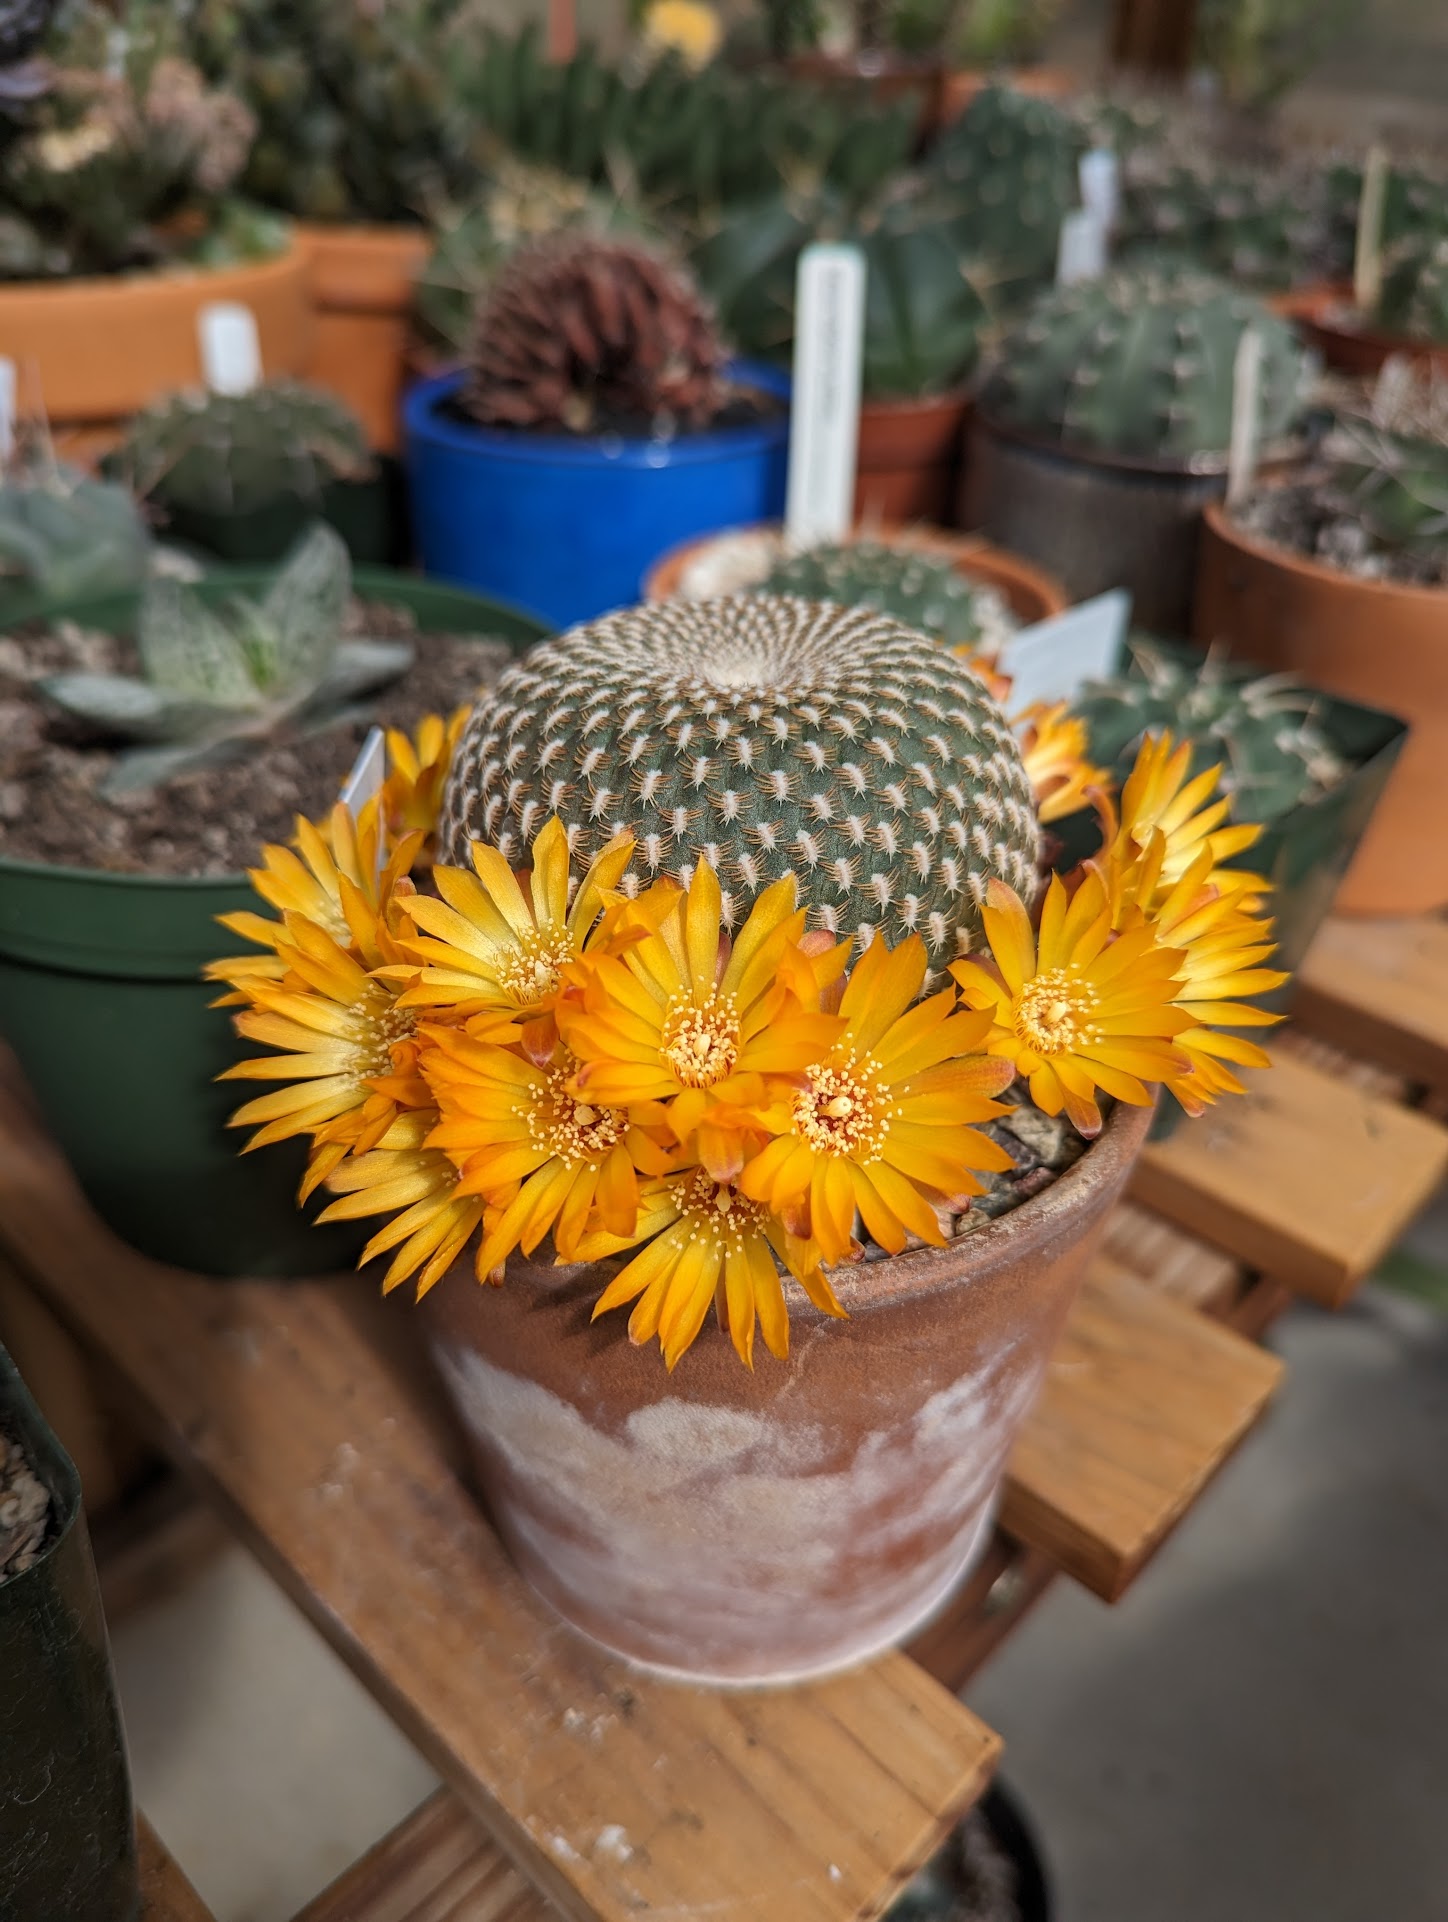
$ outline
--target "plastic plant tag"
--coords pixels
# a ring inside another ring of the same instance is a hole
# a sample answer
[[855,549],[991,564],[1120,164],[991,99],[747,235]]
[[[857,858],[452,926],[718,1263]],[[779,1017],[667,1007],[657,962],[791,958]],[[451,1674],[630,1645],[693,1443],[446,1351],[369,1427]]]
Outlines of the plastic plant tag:
[[1366,155],[1358,212],[1353,273],[1354,303],[1362,313],[1370,313],[1377,307],[1381,292],[1382,266],[1382,233],[1391,166],[1387,151],[1381,144],[1373,144]]
[[199,345],[204,379],[209,390],[218,395],[234,396],[249,393],[260,383],[262,376],[261,350],[255,317],[247,306],[235,302],[212,302],[200,309],[197,321]]
[[17,402],[17,369],[13,359],[0,357],[0,466],[9,461],[14,449]]
[[1056,276],[1056,286],[1063,287],[1100,278],[1105,273],[1108,262],[1108,228],[1094,211],[1087,209],[1070,213],[1062,220],[1059,237]]
[[1074,698],[1088,680],[1107,678],[1117,671],[1130,622],[1131,595],[1117,588],[1013,634],[1001,648],[994,664],[1013,681],[1007,703],[1012,718],[1038,702],[1051,703]]
[[381,790],[386,770],[385,734],[382,728],[374,725],[370,730],[341,789],[339,798],[357,820],[365,806]]
[[1236,505],[1250,492],[1256,476],[1263,354],[1263,341],[1259,328],[1248,326],[1239,340],[1234,361],[1232,410],[1228,454],[1226,500],[1229,505]]
[[1110,148],[1093,148],[1081,157],[1078,167],[1079,189],[1083,208],[1108,232],[1115,226],[1119,212],[1120,194],[1120,173],[1117,155]]
[[848,532],[853,516],[867,270],[861,249],[843,244],[815,243],[803,250],[798,267],[786,522],[790,543],[800,546],[841,538]]

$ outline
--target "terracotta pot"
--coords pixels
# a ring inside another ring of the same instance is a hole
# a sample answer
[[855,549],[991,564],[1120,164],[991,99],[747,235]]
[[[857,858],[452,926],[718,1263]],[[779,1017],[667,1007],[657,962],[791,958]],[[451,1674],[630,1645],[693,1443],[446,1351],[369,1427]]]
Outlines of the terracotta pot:
[[1405,356],[1416,364],[1448,373],[1448,342],[1437,343],[1381,331],[1363,324],[1355,315],[1351,285],[1342,284],[1299,290],[1271,303],[1286,317],[1293,320],[1306,340],[1321,354],[1327,367],[1362,377],[1374,377],[1391,356]]
[[400,404],[405,378],[414,282],[427,260],[430,242],[423,228],[403,226],[304,227],[303,238],[310,251],[317,314],[314,355],[308,376],[346,401],[361,419],[373,449],[385,453],[395,452],[400,442]]
[[116,439],[124,419],[160,396],[204,383],[197,326],[200,310],[212,302],[235,301],[249,307],[257,322],[264,373],[269,377],[304,373],[312,356],[312,324],[307,253],[296,244],[277,257],[233,267],[0,285],[0,353],[18,365],[22,412],[42,398],[60,452],[73,459],[96,454]]
[[965,425],[972,406],[968,394],[960,392],[917,400],[867,400],[860,410],[854,509],[856,520],[901,523],[923,520],[947,526],[952,522],[960,470]]
[[990,85],[1003,84],[1020,93],[1055,100],[1068,98],[1080,89],[1080,78],[1069,68],[1035,63],[1002,70],[982,68],[956,69],[946,74],[941,124],[948,125],[960,117],[979,93]]
[[[1070,604],[1064,590],[1052,577],[1019,558],[976,537],[908,526],[884,526],[861,532],[861,537],[882,538],[894,545],[908,545],[949,557],[964,577],[997,588],[1013,612],[1029,625],[1062,611]],[[645,599],[650,602],[666,601],[680,593],[685,572],[697,555],[724,536],[712,535],[684,543],[667,552],[650,571],[645,584]]]
[[1009,1448],[1042,1383],[1052,1347],[1111,1206],[1122,1192],[1147,1131],[1151,1110],[1118,1108],[1092,1150],[1036,1199],[952,1245],[834,1271],[846,1321],[820,1315],[792,1285],[791,1358],[746,1371],[712,1321],[671,1376],[654,1349],[634,1349],[619,1317],[588,1318],[611,1267],[512,1266],[502,1290],[480,1288],[464,1262],[423,1300],[428,1337],[467,1434],[481,1489],[500,1533],[527,1579],[573,1624],[626,1658],[689,1679],[731,1684],[781,1684],[854,1666],[903,1640],[941,1606],[984,1548]]
[[1219,507],[1206,512],[1194,624],[1195,637],[1206,643],[1221,641],[1232,651],[1270,670],[1287,670],[1324,689],[1403,717],[1411,730],[1333,905],[1338,912],[1402,917],[1448,906],[1448,628],[1448,591],[1357,578],[1245,535]]
[[781,64],[790,77],[822,85],[866,90],[871,98],[884,106],[914,95],[918,100],[917,140],[923,146],[936,136],[945,122],[949,73],[941,60],[926,56],[909,56],[886,50],[871,53],[833,54],[815,48],[790,56]]

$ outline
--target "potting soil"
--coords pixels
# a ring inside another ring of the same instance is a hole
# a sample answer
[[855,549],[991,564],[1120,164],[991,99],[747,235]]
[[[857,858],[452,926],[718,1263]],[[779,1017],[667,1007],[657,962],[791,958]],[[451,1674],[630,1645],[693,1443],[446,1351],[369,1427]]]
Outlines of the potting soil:
[[1413,550],[1376,547],[1351,496],[1320,475],[1261,488],[1235,510],[1235,519],[1247,534],[1359,578],[1428,587],[1448,585],[1448,535],[1435,548]]
[[27,1571],[37,1562],[46,1545],[50,1525],[51,1503],[49,1493],[32,1469],[18,1442],[0,1427],[0,1584]]

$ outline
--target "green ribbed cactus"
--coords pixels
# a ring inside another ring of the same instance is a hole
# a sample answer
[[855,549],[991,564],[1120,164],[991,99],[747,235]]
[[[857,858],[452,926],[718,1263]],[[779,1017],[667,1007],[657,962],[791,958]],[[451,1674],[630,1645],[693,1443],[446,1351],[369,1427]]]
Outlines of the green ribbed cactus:
[[1307,276],[1329,247],[1325,191],[1317,171],[1270,172],[1248,166],[1174,162],[1152,153],[1128,169],[1118,238],[1118,257],[1129,260],[1150,255],[1228,277],[1240,285],[1255,288],[1284,288]]
[[821,545],[782,559],[755,591],[872,610],[958,650],[994,652],[1018,625],[996,591],[968,580],[950,560],[920,549],[862,541],[839,545]]
[[1055,269],[1062,219],[1079,204],[1077,165],[1084,143],[1078,126],[1054,104],[995,85],[980,91],[960,119],[943,134],[929,162],[932,173],[954,196],[957,237],[990,267],[992,280],[1009,292],[1022,292],[1049,282]]
[[989,313],[959,240],[938,196],[910,189],[862,215],[828,192],[800,201],[786,195],[736,209],[693,251],[693,264],[730,337],[747,353],[786,361],[793,343],[795,282],[800,252],[814,240],[847,240],[863,249],[867,272],[862,378],[866,398],[919,398],[958,387],[975,369]]
[[1385,262],[1376,320],[1387,332],[1433,343],[1448,342],[1448,238],[1425,235],[1399,242]]
[[1068,445],[1174,463],[1208,463],[1224,454],[1230,440],[1235,354],[1245,329],[1255,327],[1263,343],[1259,431],[1265,445],[1279,440],[1294,429],[1302,410],[1310,363],[1288,325],[1257,300],[1207,276],[1162,274],[1150,269],[1120,273],[1045,294],[1006,337],[983,396],[983,409],[1002,423]]
[[684,878],[702,855],[718,870],[731,926],[762,887],[792,870],[816,926],[861,936],[921,933],[937,968],[970,945],[988,879],[998,875],[1029,898],[1034,893],[1039,833],[1031,787],[1009,724],[974,672],[932,640],[878,614],[775,597],[745,595],[709,602],[670,601],[608,616],[537,647],[481,697],[456,751],[443,811],[441,859],[465,865],[469,840],[487,841],[517,862],[553,813],[567,825],[576,858],[587,859],[620,829],[638,837],[629,890],[665,873]]
[[31,617],[40,605],[136,589],[144,582],[149,568],[150,538],[136,501],[126,489],[63,469],[48,468],[0,478],[0,630]]
[[365,434],[349,408],[322,390],[294,381],[275,381],[239,395],[178,393],[154,404],[133,419],[114,463],[138,494],[167,511],[186,509],[214,514],[244,514],[290,496],[317,503],[329,481],[364,477],[370,466]]
[[1192,773],[1223,763],[1222,787],[1236,820],[1268,822],[1335,787],[1348,770],[1314,717],[1321,700],[1317,692],[1285,674],[1265,675],[1208,655],[1204,661],[1178,662],[1139,637],[1130,642],[1131,673],[1110,681],[1088,683],[1071,707],[1088,723],[1091,757],[1115,772],[1119,782],[1127,777],[1144,731],[1165,729],[1193,744]]

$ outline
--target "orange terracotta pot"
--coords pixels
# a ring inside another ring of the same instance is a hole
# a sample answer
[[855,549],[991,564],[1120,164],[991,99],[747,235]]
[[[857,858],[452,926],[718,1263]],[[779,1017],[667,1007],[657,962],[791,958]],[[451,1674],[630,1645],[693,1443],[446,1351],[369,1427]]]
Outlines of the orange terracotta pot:
[[[1020,620],[1030,625],[1062,611],[1070,604],[1065,591],[1052,577],[1022,559],[973,536],[908,526],[886,526],[861,532],[861,538],[882,538],[894,545],[914,546],[950,558],[964,578],[996,588]],[[684,543],[665,554],[649,573],[645,586],[645,599],[652,603],[672,598],[680,593],[684,575],[691,562],[721,536],[711,535]]]
[[950,525],[959,484],[965,427],[972,405],[969,394],[960,392],[917,400],[866,400],[860,411],[854,510],[857,520],[902,523],[921,521]]
[[591,1307],[616,1266],[511,1265],[501,1290],[479,1287],[467,1263],[457,1265],[420,1305],[435,1357],[465,1429],[481,1492],[503,1539],[527,1579],[575,1626],[630,1660],[694,1681],[781,1685],[851,1667],[904,1640],[943,1604],[985,1547],[1009,1448],[1042,1384],[1051,1350],[1111,1208],[1122,1193],[1145,1137],[1152,1110],[1117,1107],[1092,1150],[1037,1197],[948,1247],[842,1266],[831,1275],[848,1320],[817,1312],[791,1282],[791,1355],[783,1364],[764,1354],[748,1372],[711,1319],[671,1376],[654,1348],[633,1348],[620,1315],[589,1322]]
[[375,451],[395,453],[400,439],[400,400],[404,388],[414,284],[428,257],[430,241],[422,227],[367,226],[308,227],[301,230],[312,261],[312,285],[317,308],[315,351],[308,377],[345,400],[359,416]]
[[1448,342],[1438,343],[1387,333],[1361,324],[1354,315],[1352,287],[1344,284],[1299,290],[1276,298],[1272,303],[1276,310],[1295,322],[1305,339],[1321,354],[1326,365],[1341,372],[1369,378],[1377,374],[1391,356],[1405,356],[1414,363],[1448,373]]
[[0,354],[18,365],[22,409],[42,401],[62,453],[96,449],[115,437],[122,421],[154,400],[178,389],[203,385],[197,316],[211,302],[235,301],[247,306],[256,318],[264,373],[269,377],[303,374],[312,356],[312,326],[308,258],[304,248],[294,245],[275,258],[231,267],[0,285]]
[[1068,98],[1080,89],[1080,78],[1070,69],[1041,63],[1001,70],[982,68],[968,68],[953,70],[946,75],[941,123],[947,125],[960,117],[978,94],[990,85],[1006,85],[1016,92],[1054,100]]
[[1400,716],[1410,728],[1393,772],[1335,900],[1335,912],[1402,917],[1448,906],[1448,591],[1360,579],[1245,535],[1219,506],[1206,508],[1193,628],[1199,642],[1216,643],[1269,670],[1288,670],[1309,683]]

